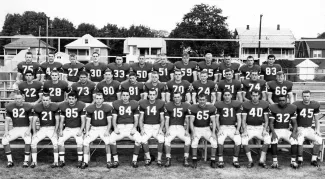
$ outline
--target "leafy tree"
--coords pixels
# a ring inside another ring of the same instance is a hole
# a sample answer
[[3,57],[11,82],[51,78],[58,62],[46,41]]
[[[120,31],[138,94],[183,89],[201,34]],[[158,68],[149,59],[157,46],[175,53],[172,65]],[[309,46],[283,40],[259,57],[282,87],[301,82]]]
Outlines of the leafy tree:
[[148,27],[141,25],[137,26],[133,25],[131,25],[129,29],[127,31],[127,37],[154,37],[155,35],[153,31]]
[[80,37],[86,34],[89,34],[93,36],[94,37],[98,37],[99,33],[99,31],[95,25],[87,23],[82,23],[79,25],[78,26],[76,30],[76,36]]
[[[52,22],[51,20],[49,32],[49,36],[62,37],[74,37],[76,33],[76,30],[72,22],[64,18],[62,19],[56,17]],[[76,39],[60,39],[60,50],[62,52],[64,52],[65,48],[64,46],[75,40]],[[58,40],[53,40],[53,46],[56,48],[58,48],[58,44]]]
[[[119,28],[116,24],[112,24],[108,23],[108,24],[103,27],[103,28],[99,30],[99,36],[102,37],[124,37],[124,36],[126,29],[124,28]],[[104,43],[110,47],[110,54],[113,55],[119,55],[123,54],[123,45],[124,41],[122,40],[100,40]]]
[[325,32],[324,32],[320,34],[318,34],[317,38],[324,39],[325,39]]

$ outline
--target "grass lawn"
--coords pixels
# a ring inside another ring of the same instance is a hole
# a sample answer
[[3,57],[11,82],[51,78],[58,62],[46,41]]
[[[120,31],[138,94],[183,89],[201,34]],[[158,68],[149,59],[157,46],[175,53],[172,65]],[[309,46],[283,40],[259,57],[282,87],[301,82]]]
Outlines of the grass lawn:
[[[23,159],[23,149],[13,149],[12,152],[15,164],[15,167],[10,169],[5,168],[7,161],[2,148],[0,151],[0,179],[9,178],[88,178],[165,178],[224,178],[296,178],[325,178],[325,170],[322,169],[325,165],[321,163],[321,171],[314,167],[310,166],[309,162],[311,158],[310,154],[304,153],[305,163],[303,167],[297,170],[295,170],[289,167],[290,157],[290,152],[279,152],[279,162],[281,169],[264,169],[257,166],[257,162],[253,169],[246,169],[247,160],[246,157],[242,150],[239,159],[242,166],[240,169],[236,169],[231,165],[232,157],[232,149],[225,149],[225,160],[226,164],[224,169],[211,169],[208,162],[200,161],[197,169],[188,168],[184,168],[181,162],[183,149],[176,149],[172,150],[172,166],[169,168],[161,168],[157,167],[155,161],[150,167],[144,167],[143,156],[142,151],[139,157],[139,168],[134,169],[130,166],[133,150],[131,149],[119,149],[120,168],[108,170],[106,167],[106,157],[104,149],[98,149],[93,153],[89,167],[84,170],[78,169],[75,167],[77,160],[76,150],[72,149],[66,149],[66,166],[63,168],[50,169],[49,166],[53,161],[52,149],[45,149],[40,152],[38,156],[38,166],[33,169],[29,168],[25,169],[21,167]],[[269,153],[267,159],[267,164],[270,165],[272,160]],[[254,161],[258,161],[258,157],[256,154],[252,153]],[[150,150],[156,155],[157,150]]]

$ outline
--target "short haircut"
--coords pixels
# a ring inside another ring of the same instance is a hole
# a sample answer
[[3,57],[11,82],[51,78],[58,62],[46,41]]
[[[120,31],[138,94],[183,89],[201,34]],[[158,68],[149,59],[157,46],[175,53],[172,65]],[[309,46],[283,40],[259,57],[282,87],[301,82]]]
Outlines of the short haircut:
[[129,73],[129,77],[133,76],[137,77],[137,74],[136,73],[132,71],[132,72]]
[[250,93],[251,93],[251,95],[254,93],[259,93],[257,94],[261,95],[261,91],[254,88],[253,88]]
[[198,99],[201,98],[205,97],[203,98],[207,99],[207,95],[203,93],[201,93],[198,95]]
[[273,54],[269,54],[271,55],[268,55],[267,59],[273,58],[276,59],[276,58]]
[[181,92],[177,91],[173,93],[174,97],[176,94],[180,94],[178,95],[182,96]]
[[74,53],[70,53],[69,56],[72,57],[76,57],[76,54]]
[[76,100],[78,97],[77,93],[76,93],[73,91],[72,91],[68,94],[68,98],[71,97],[75,97]]
[[57,70],[52,70],[51,75],[54,73],[60,74],[59,73],[59,71]]
[[276,76],[284,75],[283,71],[278,71],[276,74]]
[[278,100],[279,99],[284,97],[285,98],[287,98],[287,95],[282,95],[282,94],[278,96]]
[[98,92],[94,95],[98,96],[102,96],[103,98],[103,93],[99,92]]
[[92,55],[97,54],[99,57],[100,54],[96,51],[92,53]]
[[25,56],[28,55],[33,55],[32,52],[28,51],[29,52],[26,52]]
[[149,93],[154,91],[155,93],[156,94],[157,94],[157,90],[156,92],[155,88],[151,88],[150,90],[149,88]]
[[212,54],[211,53],[207,53],[205,56],[205,57],[210,56],[212,57]]
[[225,68],[225,73],[229,72],[233,73],[233,70],[229,68],[227,68],[226,70]]
[[79,77],[83,75],[87,77],[88,75],[89,74],[85,71],[80,71],[79,73]]
[[121,89],[121,94],[123,94],[125,92],[129,94],[129,90],[127,89],[123,89],[122,91]]
[[252,56],[248,56],[247,59],[248,59],[252,58],[254,61],[254,57]]
[[223,94],[227,92],[229,92],[232,96],[232,93],[230,89],[226,88],[223,90]]
[[28,70],[24,73],[26,74],[24,75],[29,74],[33,75],[33,71],[32,70]]
[[209,75],[208,74],[208,73],[206,69],[203,69],[200,73],[200,75],[205,74]]
[[178,72],[181,73],[183,72],[179,69],[175,69],[174,72],[174,73]]
[[49,93],[47,93],[43,92],[42,97],[50,97]]
[[123,60],[123,57],[121,56],[116,56],[116,59],[114,60]]
[[253,73],[257,73],[258,75],[259,71],[255,69],[251,71],[251,75]]
[[104,73],[108,72],[113,73],[113,71],[109,68],[107,68]]
[[156,71],[151,72],[152,75],[158,75],[160,74]]
[[189,57],[190,56],[189,53],[184,53],[183,52],[182,57]]
[[303,94],[307,93],[311,94],[311,91],[309,90],[305,90],[301,93]]
[[55,56],[55,53],[51,51],[51,52],[48,53],[49,56],[50,54]]

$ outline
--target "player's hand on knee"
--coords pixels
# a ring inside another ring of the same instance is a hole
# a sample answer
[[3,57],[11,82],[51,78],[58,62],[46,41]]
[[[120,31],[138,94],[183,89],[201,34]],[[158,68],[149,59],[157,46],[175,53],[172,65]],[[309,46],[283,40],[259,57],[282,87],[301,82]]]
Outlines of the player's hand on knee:
[[320,136],[321,136],[320,132],[315,130],[315,135]]
[[53,133],[51,138],[57,138],[57,133],[55,132]]
[[146,135],[145,131],[143,130],[141,130],[141,134],[142,136]]
[[164,134],[161,128],[158,133],[160,135],[164,135]]
[[24,135],[26,136],[30,136],[31,134],[30,130],[27,130]]
[[190,136],[189,132],[187,131],[185,131],[185,136]]
[[166,136],[170,136],[170,131],[169,130],[167,131],[166,132],[165,136],[168,137]]
[[82,130],[79,130],[77,134],[77,135],[79,138],[82,134]]
[[240,135],[243,137],[248,137],[248,135],[247,131],[245,131]]
[[85,137],[89,137],[90,136],[88,132],[85,134]]
[[109,137],[110,135],[109,131],[107,129],[104,134],[105,137]]
[[271,141],[274,141],[278,139],[278,136],[274,133],[272,133]]
[[136,130],[135,128],[132,128],[130,134],[132,136],[135,134]]
[[5,132],[3,137],[9,137],[9,135],[10,137],[9,132]]
[[298,134],[294,132],[289,136],[292,138],[296,140],[297,140],[298,135],[296,135]]
[[116,134],[120,134],[120,132],[118,128],[115,128],[114,131]]
[[60,137],[63,137],[63,131],[60,131],[59,134]]
[[239,130],[236,130],[235,133],[235,135],[239,135],[240,134]]
[[269,134],[268,133],[266,130],[265,130],[263,130],[262,135],[263,137]]
[[221,136],[224,135],[222,131],[220,129],[217,134],[217,136]]
[[215,140],[217,140],[216,134],[214,133],[210,136]]

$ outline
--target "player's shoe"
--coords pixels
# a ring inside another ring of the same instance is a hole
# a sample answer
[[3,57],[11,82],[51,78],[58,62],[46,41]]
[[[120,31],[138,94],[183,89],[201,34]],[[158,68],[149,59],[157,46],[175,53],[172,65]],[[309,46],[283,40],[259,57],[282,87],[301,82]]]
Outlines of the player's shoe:
[[273,169],[279,168],[278,162],[273,162],[271,166],[271,168],[275,168]]
[[192,161],[193,163],[192,164],[192,168],[197,168],[197,159],[193,159]]
[[163,167],[162,161],[160,160],[158,160],[157,163],[158,167]]
[[319,167],[320,166],[316,160],[312,160],[314,161],[311,161],[311,165],[315,167]]
[[299,168],[303,166],[303,161],[299,161],[298,159],[298,162],[297,162],[299,166]]
[[254,162],[253,161],[249,161],[247,165],[247,168],[252,168],[254,166]]
[[6,168],[12,168],[14,165],[14,163],[10,161],[8,161]]
[[114,161],[111,168],[117,168],[119,166],[119,162],[118,161]]
[[108,169],[112,168],[113,165],[112,162],[107,162],[107,165],[106,165]]
[[147,166],[151,165],[151,159],[146,159],[145,162],[145,166]]
[[262,162],[259,162],[258,165],[259,166],[266,169],[268,168],[266,164],[267,163]]
[[36,167],[36,163],[34,162],[32,162],[30,166],[30,168],[35,168]]
[[236,161],[232,163],[235,168],[240,168],[240,165],[238,161]]
[[220,168],[224,168],[224,162],[223,161],[219,161],[217,165],[219,169]]
[[62,168],[65,166],[65,162],[64,161],[60,161],[58,165],[61,169]]
[[80,168],[82,169],[86,169],[88,166],[88,164],[84,162],[83,161]]
[[55,163],[51,164],[52,165],[49,167],[54,168],[60,167],[59,166],[57,162],[53,162]]
[[211,160],[210,163],[210,167],[212,168],[216,168],[216,161],[215,160]]
[[185,167],[189,167],[190,165],[188,161],[188,158],[184,157],[183,166]]
[[29,166],[29,162],[28,161],[24,161],[22,167],[24,168],[28,168]]
[[137,161],[132,161],[132,167],[134,168],[138,168],[138,166]]
[[297,162],[293,161],[295,162],[291,162],[290,167],[294,169],[295,169],[299,168],[299,164],[298,166]]
[[166,160],[165,167],[170,167],[171,165],[171,158],[167,157]]
[[82,161],[78,161],[77,165],[76,166],[77,168],[81,168],[83,162]]

